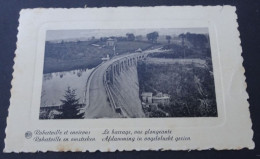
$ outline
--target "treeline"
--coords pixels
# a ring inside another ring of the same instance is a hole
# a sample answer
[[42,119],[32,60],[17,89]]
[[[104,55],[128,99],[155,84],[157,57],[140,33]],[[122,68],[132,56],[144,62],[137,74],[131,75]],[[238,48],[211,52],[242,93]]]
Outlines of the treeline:
[[159,33],[155,31],[150,33],[149,33],[145,36],[147,37],[143,37],[143,35],[136,35],[133,33],[126,33],[126,35],[124,36],[116,36],[104,37],[100,37],[99,41],[103,42],[107,41],[110,38],[114,40],[121,41],[148,41],[152,43],[157,43],[157,40],[159,36]]
[[201,34],[197,34],[189,33],[189,32],[185,34],[181,34],[180,33],[179,38],[183,40],[183,44],[185,41],[186,40],[192,44],[194,44],[192,45],[196,48],[204,48],[207,44],[209,47],[209,39],[208,35]]

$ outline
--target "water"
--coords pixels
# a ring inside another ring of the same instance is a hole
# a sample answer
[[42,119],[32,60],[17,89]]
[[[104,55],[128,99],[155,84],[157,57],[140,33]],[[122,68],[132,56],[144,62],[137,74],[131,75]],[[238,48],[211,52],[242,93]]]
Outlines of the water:
[[86,102],[84,101],[85,97],[86,83],[90,74],[94,68],[92,69],[81,69],[69,71],[62,72],[48,73],[43,75],[42,93],[41,98],[41,107],[48,106],[59,106],[62,104],[60,100],[63,99],[65,92],[68,88],[69,87],[76,90],[75,93],[76,91],[77,98],[80,98],[79,103],[82,104]]

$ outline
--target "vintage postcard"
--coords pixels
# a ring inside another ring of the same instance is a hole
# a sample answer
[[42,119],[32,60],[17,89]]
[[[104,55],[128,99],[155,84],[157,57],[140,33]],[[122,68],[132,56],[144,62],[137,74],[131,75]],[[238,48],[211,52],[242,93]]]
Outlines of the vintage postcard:
[[254,149],[252,125],[249,112],[248,96],[246,92],[246,87],[239,35],[235,7],[229,6],[204,6],[186,7],[136,7],[67,9],[25,9],[20,12],[18,39],[12,84],[9,114],[7,121],[6,135],[4,152],[71,151],[95,151],[168,150],[239,149],[245,148]]

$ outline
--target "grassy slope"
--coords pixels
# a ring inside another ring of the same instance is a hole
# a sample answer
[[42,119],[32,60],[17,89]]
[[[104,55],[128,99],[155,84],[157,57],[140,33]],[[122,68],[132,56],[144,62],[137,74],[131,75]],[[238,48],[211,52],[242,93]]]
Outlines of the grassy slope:
[[[83,68],[91,68],[95,67],[102,62],[101,58],[106,56],[108,54],[113,57],[113,47],[102,47],[104,48],[92,46],[91,44],[98,44],[101,46],[105,44],[105,43],[94,41],[82,41],[80,42],[75,42],[53,43],[46,43],[45,49],[44,72],[45,73],[64,71]],[[116,52],[120,54],[126,53],[128,52],[132,52],[139,48],[143,49],[143,50],[155,45],[150,43],[145,42],[127,41],[118,42],[116,48]]]
[[133,52],[139,48],[141,48],[143,50],[147,49],[155,45],[147,42],[130,41],[121,41],[123,42],[118,42],[116,46],[116,49],[117,53],[122,54],[128,52]]

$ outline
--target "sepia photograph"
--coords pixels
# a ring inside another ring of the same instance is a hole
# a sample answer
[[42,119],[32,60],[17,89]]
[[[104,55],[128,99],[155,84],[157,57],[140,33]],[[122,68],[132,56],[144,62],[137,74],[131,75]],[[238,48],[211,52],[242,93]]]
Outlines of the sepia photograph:
[[69,119],[124,118],[162,118],[166,117],[170,118],[181,117],[218,117],[211,52],[208,28],[159,28],[150,29],[99,29],[77,30],[47,30],[46,32],[41,102],[39,114],[39,119]]

